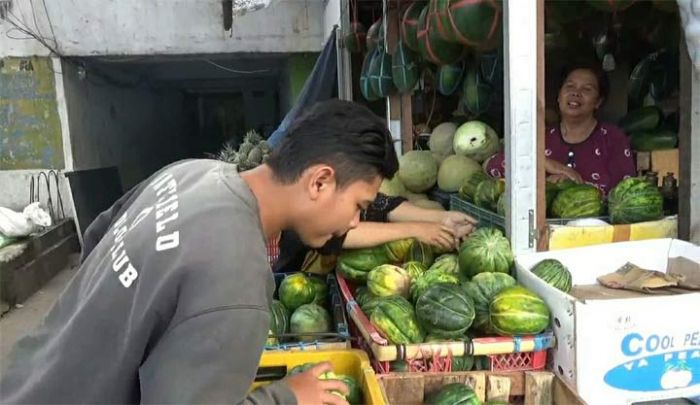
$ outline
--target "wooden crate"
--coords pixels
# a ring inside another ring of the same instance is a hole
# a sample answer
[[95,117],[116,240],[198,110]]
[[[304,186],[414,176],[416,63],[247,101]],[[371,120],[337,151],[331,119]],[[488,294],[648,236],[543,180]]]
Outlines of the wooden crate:
[[396,373],[378,376],[384,397],[387,404],[416,405],[423,404],[428,396],[447,384],[459,382],[464,383],[472,387],[481,401],[494,400],[501,400],[508,401],[514,398],[522,398],[524,405],[581,405],[586,404],[564,382],[552,373],[544,371],[542,372],[513,372],[503,373],[481,372],[437,373]]

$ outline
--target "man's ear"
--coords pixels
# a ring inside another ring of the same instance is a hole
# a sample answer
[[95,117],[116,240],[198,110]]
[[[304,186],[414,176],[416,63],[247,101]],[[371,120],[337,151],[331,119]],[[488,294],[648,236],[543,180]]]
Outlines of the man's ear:
[[312,200],[316,200],[324,193],[335,191],[336,183],[335,171],[331,166],[320,164],[321,165],[316,165],[309,168],[309,174],[307,182],[307,190]]

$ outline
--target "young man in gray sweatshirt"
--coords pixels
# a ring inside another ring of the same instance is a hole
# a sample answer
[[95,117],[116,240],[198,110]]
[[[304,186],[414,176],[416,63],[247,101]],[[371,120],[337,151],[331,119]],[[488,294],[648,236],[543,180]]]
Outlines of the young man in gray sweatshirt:
[[82,266],[40,326],[17,344],[0,381],[0,403],[53,403],[316,403],[345,404],[332,390],[346,391],[343,382],[315,378],[330,368],[327,364],[249,393],[268,332],[270,304],[275,286],[266,255],[266,240],[284,230],[294,230],[308,246],[321,247],[334,236],[342,235],[357,225],[360,211],[372,202],[383,178],[392,177],[399,167],[392,140],[384,122],[360,105],[336,100],[317,104],[293,124],[286,139],[274,150],[267,163],[239,175],[233,165],[211,160],[187,160],[165,167],[122,197],[113,207],[100,215],[86,231]]

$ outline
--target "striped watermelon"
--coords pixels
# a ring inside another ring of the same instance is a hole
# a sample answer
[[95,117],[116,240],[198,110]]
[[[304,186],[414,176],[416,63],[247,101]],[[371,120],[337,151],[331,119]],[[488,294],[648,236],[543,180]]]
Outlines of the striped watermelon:
[[474,321],[475,313],[474,304],[472,300],[460,286],[447,284],[435,284],[427,289],[418,299],[415,306],[416,315],[420,324],[426,329],[427,333],[443,337],[458,337],[464,334]]
[[427,268],[428,268],[433,264],[434,260],[434,252],[431,246],[420,241],[416,240],[411,246],[407,257],[408,261],[415,261],[420,263]]
[[344,36],[343,41],[345,46],[350,52],[355,53],[362,53],[365,47],[366,35],[366,27],[360,22],[356,21],[351,23],[350,32]]
[[455,63],[441,66],[438,69],[437,76],[437,82],[436,86],[439,93],[445,96],[449,96],[456,92],[462,83],[465,67],[464,61],[460,61]]
[[657,220],[663,217],[663,198],[658,188],[647,182],[644,178],[634,177],[623,180],[611,190],[608,196],[608,204],[610,217],[612,224],[623,224]]
[[372,88],[370,83],[369,76],[370,67],[375,56],[380,51],[376,48],[373,50],[368,52],[365,56],[361,70],[360,81],[360,90],[364,98],[368,101],[374,101],[379,99],[379,98]]
[[400,26],[400,33],[402,41],[408,48],[416,52],[419,52],[418,37],[417,39],[418,24],[421,12],[425,8],[425,3],[421,1],[416,1],[407,7],[402,16]]
[[499,229],[488,227],[484,227],[476,230],[459,248],[459,266],[462,273],[467,277],[472,277],[479,273],[490,272],[509,273],[514,260],[509,241]]
[[283,304],[279,300],[274,300],[270,308],[270,312],[269,331],[270,335],[267,340],[267,345],[275,345],[279,343],[277,336],[288,333],[289,329],[289,323],[290,317],[289,313]]
[[536,264],[531,270],[531,272],[544,281],[554,287],[566,293],[570,292],[572,285],[572,276],[567,267],[565,266],[559,261],[555,259],[545,259]]
[[566,189],[560,192],[555,198],[552,205],[552,212],[555,217],[562,218],[578,218],[597,217],[601,215],[603,211],[603,204],[600,191],[594,186],[586,184],[581,184]]
[[502,5],[500,0],[435,0],[435,9],[432,14],[436,20],[437,30],[441,34],[442,38],[452,42],[456,42],[480,50],[489,50],[497,47],[501,36]]
[[505,183],[504,179],[497,179],[493,178],[482,181],[477,187],[474,197],[474,203],[480,207],[495,212],[497,211],[497,206],[499,198],[505,191]]
[[395,89],[395,88],[392,76],[392,57],[381,48],[376,48],[379,50],[371,62],[368,74],[370,85],[375,94],[380,98],[387,98]]
[[459,191],[459,196],[463,198],[474,203],[474,199],[478,185],[489,178],[484,172],[480,171],[472,174],[467,181],[464,186],[461,187]]
[[516,285],[502,290],[494,297],[489,306],[489,317],[491,326],[496,333],[506,336],[536,334],[545,330],[549,324],[550,311],[546,304],[539,296],[520,285]]
[[508,274],[500,273],[481,273],[474,276],[471,280],[462,284],[462,287],[473,301],[476,315],[473,324],[473,328],[483,332],[489,333],[489,306],[491,301],[499,292],[508,287],[516,285],[515,279]]
[[383,18],[380,18],[372,24],[367,32],[366,37],[366,46],[369,51],[373,50],[377,48],[384,48],[384,31]]
[[464,49],[461,45],[448,42],[440,38],[431,26],[428,17],[429,8],[425,6],[420,15],[417,36],[420,53],[424,59],[439,66],[456,62],[463,56]]
[[472,67],[467,70],[462,86],[463,92],[461,102],[472,115],[479,116],[488,110],[491,104],[493,93],[493,86],[483,79],[478,67]]
[[392,57],[392,73],[393,83],[400,92],[411,92],[414,88],[419,79],[418,62],[418,55],[402,42],[400,42],[397,47]]

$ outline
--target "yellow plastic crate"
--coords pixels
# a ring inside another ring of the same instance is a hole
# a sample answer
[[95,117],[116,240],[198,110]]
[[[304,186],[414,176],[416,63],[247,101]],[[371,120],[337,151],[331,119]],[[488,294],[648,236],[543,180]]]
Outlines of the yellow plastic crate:
[[263,353],[260,363],[256,379],[251,389],[253,389],[280,379],[284,377],[289,369],[302,364],[311,362],[313,363],[328,362],[332,364],[335,373],[353,376],[361,386],[364,396],[364,403],[370,405],[386,405],[385,400],[377,378],[364,351],[354,350],[325,350],[290,352],[275,351]]

